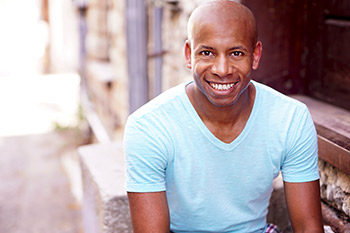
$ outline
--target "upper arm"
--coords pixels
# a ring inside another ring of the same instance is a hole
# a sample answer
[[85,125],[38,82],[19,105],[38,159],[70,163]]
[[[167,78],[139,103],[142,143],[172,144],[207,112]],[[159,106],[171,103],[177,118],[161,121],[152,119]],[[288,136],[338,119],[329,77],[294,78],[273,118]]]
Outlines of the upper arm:
[[289,132],[286,139],[286,151],[284,155],[282,160],[281,169],[283,176],[283,180],[287,182],[305,182],[313,180],[319,179],[318,160],[318,154],[317,135],[315,127],[310,114],[308,110],[305,108],[300,112],[298,112],[294,118],[293,122],[290,126]]
[[132,223],[134,233],[169,233],[170,224],[168,207],[165,190],[166,188],[166,171],[168,163],[168,147],[164,135],[154,132],[154,125],[151,128],[152,122],[135,119],[131,117],[126,124],[124,138],[124,149],[126,161],[126,187],[128,194],[129,204]]
[[287,205],[290,218],[294,232],[298,233],[301,232],[308,232],[313,233],[324,232],[323,229],[321,209],[320,192],[319,182],[317,179],[316,181],[297,183],[284,182],[284,186]]
[[128,192],[155,192],[164,191],[166,188],[166,171],[168,164],[168,144],[163,135],[154,133],[150,126],[151,122],[144,121],[140,122],[136,119],[129,117],[125,128],[124,137],[124,147],[126,170],[126,188]]
[[129,205],[133,229],[134,233],[170,233],[170,226],[169,213],[165,190],[161,192],[154,192],[142,193],[128,192]]

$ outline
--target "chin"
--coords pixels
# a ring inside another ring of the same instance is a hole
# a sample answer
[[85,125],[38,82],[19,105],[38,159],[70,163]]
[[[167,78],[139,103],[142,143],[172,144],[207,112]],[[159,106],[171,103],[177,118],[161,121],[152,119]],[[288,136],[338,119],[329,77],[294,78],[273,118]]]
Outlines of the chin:
[[235,105],[235,104],[237,101],[237,99],[233,101],[216,101],[209,99],[209,100],[211,103],[212,104],[216,107],[221,108],[231,107],[231,106]]

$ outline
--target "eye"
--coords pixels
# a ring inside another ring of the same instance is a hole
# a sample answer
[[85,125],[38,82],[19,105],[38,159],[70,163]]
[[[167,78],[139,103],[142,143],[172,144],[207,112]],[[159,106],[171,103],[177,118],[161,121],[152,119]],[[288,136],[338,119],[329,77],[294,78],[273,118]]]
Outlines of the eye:
[[233,54],[232,55],[235,57],[243,56],[244,54],[240,51],[235,51],[231,53]]
[[214,54],[212,52],[205,50],[206,51],[202,51],[201,54],[205,56],[211,56]]

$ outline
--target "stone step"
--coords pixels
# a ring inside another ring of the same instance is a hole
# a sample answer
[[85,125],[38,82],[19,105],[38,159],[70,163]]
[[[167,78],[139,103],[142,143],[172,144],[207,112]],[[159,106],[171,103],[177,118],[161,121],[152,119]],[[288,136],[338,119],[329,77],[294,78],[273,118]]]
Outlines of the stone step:
[[122,142],[112,142],[110,143],[105,143],[83,146],[78,149],[80,157],[83,181],[83,199],[82,216],[85,233],[125,233],[132,232],[128,203],[125,186],[125,171],[124,158],[122,146]]
[[[80,156],[81,165],[83,180],[83,201],[82,214],[85,233],[113,233],[111,232],[125,233],[132,232],[130,216],[125,186],[125,164],[122,145],[121,141],[117,142],[94,144],[80,147],[78,151]],[[272,222],[278,225],[287,233],[292,232],[290,225],[285,202],[281,177],[274,181],[274,191],[271,200],[269,210],[268,221]]]

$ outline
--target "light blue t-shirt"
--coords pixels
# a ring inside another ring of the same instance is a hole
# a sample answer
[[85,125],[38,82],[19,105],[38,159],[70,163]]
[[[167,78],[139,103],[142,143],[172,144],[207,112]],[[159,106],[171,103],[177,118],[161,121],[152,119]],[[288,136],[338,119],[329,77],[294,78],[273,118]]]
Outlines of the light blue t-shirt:
[[262,84],[252,81],[256,89],[256,97],[252,111],[244,129],[238,137],[231,143],[224,143],[213,135],[203,123],[193,107],[185,91],[184,83],[165,92],[145,105],[129,116],[126,126],[124,139],[127,171],[127,192],[145,192],[166,191],[170,214],[171,230],[176,233],[183,232],[235,232],[239,233],[262,232],[265,227],[269,201],[272,190],[272,181],[281,171],[285,182],[304,182],[317,180],[319,176],[317,164],[317,140],[315,128],[310,115],[305,105],[274,90]]

